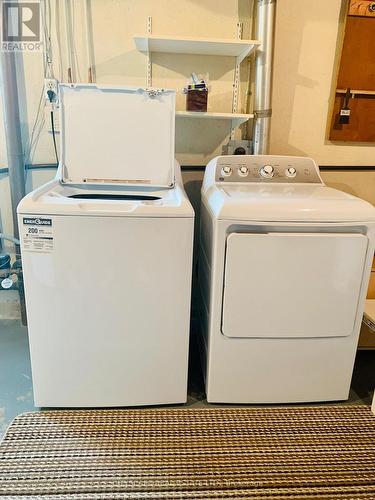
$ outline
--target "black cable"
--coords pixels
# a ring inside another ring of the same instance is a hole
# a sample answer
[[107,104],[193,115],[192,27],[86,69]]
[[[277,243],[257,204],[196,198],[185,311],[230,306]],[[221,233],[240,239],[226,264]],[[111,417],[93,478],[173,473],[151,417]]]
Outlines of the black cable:
[[52,109],[50,113],[51,121],[52,134],[53,140],[54,148],[56,159],[57,165],[59,162],[58,153],[57,151],[56,138],[54,120],[54,116],[53,111]]

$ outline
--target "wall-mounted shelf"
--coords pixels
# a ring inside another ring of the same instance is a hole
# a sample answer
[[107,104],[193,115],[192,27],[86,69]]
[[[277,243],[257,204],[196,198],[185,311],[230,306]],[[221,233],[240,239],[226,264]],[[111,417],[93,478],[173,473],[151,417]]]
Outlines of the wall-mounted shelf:
[[237,63],[239,63],[260,45],[260,41],[254,40],[232,39],[219,39],[189,38],[170,36],[146,35],[135,35],[134,39],[136,47],[139,51],[147,53],[152,52],[176,53],[185,54],[206,55],[229,56],[237,57]]
[[[366,90],[350,89],[350,92],[351,96],[362,95],[371,96],[375,96],[375,91],[373,90]],[[346,89],[336,89],[336,93],[339,94],[344,94],[346,93]]]
[[175,113],[177,118],[209,119],[226,120],[230,127],[230,139],[234,139],[235,135],[235,129],[240,125],[255,117],[253,114],[249,114],[237,113],[239,87],[240,81],[240,64],[244,59],[261,45],[261,42],[257,40],[246,40],[242,39],[242,22],[236,22],[237,38],[232,39],[226,38],[203,38],[181,37],[169,35],[156,35],[152,34],[152,16],[147,16],[147,33],[143,35],[135,35],[134,40],[137,50],[147,54],[147,70],[146,83],[147,87],[152,87],[152,54],[156,52],[198,55],[229,56],[235,58],[234,63],[234,75],[232,87],[232,106],[231,113],[210,112],[199,112],[179,111]]
[[184,118],[205,119],[210,119],[229,120],[232,122],[232,126],[237,127],[243,123],[255,117],[253,114],[230,113],[210,112],[202,112],[180,111],[176,111],[176,117]]

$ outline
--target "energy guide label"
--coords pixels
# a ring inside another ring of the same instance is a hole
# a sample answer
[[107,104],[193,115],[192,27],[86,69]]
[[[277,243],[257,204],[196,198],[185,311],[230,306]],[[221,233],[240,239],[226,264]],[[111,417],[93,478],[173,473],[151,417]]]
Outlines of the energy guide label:
[[48,253],[53,251],[53,226],[51,218],[33,217],[23,217],[23,250]]

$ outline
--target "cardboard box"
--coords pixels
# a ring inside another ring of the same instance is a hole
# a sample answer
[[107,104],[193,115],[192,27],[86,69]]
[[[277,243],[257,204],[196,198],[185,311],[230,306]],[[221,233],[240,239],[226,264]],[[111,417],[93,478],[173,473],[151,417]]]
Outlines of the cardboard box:
[[366,305],[364,317],[361,328],[358,347],[365,349],[375,349],[375,299],[371,300],[367,300]]
[[369,286],[367,296],[368,299],[375,299],[375,270],[373,267],[373,269],[370,276]]
[[375,349],[375,332],[370,329],[365,323],[362,323],[361,329],[360,332],[358,348],[367,349]]

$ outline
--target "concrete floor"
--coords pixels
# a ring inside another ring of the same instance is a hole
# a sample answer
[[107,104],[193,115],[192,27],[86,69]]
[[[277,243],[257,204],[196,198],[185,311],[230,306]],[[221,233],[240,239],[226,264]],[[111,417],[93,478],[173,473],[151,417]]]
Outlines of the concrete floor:
[[[9,424],[16,415],[25,412],[39,410],[33,406],[31,373],[27,334],[27,328],[22,327],[19,320],[0,320],[0,437],[3,435]],[[359,351],[357,355],[349,401],[342,404],[365,404],[370,405],[375,384],[375,351]],[[187,407],[203,407],[212,406],[207,404],[205,397],[196,339],[193,334],[191,344],[189,379],[189,386]]]
[[32,388],[31,370],[28,345],[27,328],[22,327],[19,320],[0,320],[0,436],[6,429],[13,418],[21,413],[34,410]]

